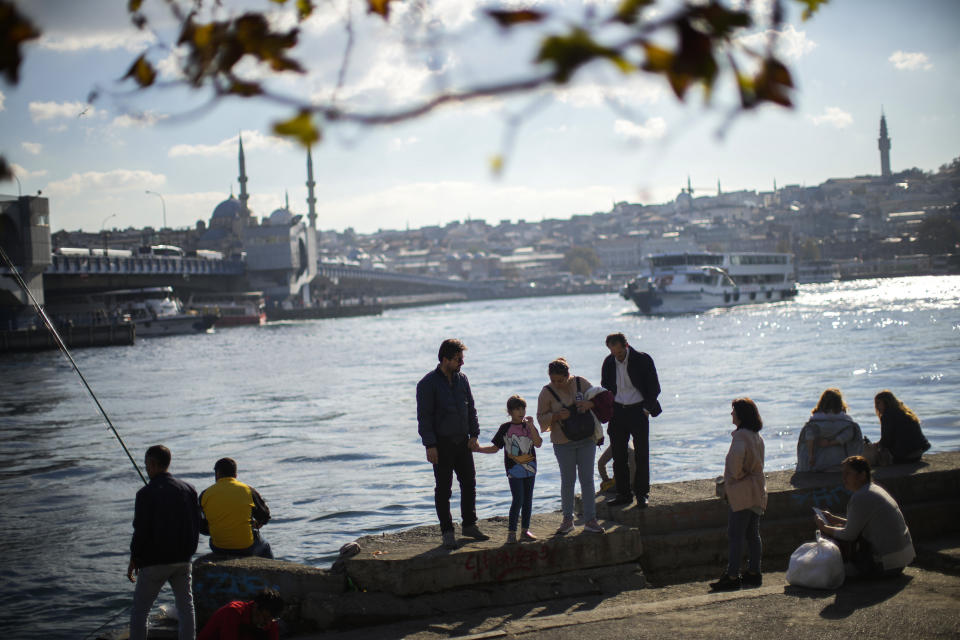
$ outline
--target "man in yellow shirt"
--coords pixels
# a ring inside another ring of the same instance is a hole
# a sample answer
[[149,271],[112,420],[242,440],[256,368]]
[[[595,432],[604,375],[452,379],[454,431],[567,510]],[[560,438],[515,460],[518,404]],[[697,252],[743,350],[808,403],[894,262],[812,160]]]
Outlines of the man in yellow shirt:
[[240,556],[256,556],[273,559],[271,547],[260,535],[259,529],[270,520],[270,512],[266,503],[256,490],[237,480],[237,464],[232,458],[223,458],[217,461],[214,468],[216,483],[203,491],[199,496],[203,514],[200,525],[200,532],[210,536],[210,549],[216,553]]

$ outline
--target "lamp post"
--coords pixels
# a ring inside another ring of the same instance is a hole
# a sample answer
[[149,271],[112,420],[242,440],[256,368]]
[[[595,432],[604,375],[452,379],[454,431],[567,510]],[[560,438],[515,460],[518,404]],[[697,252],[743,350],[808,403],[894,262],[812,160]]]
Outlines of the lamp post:
[[167,227],[166,216],[165,201],[163,197],[160,193],[149,190],[146,190],[145,194],[150,194],[158,196],[161,200],[163,213],[163,227],[165,228]]
[[107,221],[113,218],[117,217],[117,214],[111,214],[104,219],[101,225],[100,233],[103,237],[104,249],[104,256],[106,257],[108,246],[108,234],[104,232],[105,225]]

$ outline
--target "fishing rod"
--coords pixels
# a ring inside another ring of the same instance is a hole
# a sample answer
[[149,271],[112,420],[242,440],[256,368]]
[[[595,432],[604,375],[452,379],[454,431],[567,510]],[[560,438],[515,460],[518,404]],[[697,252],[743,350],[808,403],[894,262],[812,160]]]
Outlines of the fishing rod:
[[10,259],[4,249],[0,245],[0,255],[12,273],[15,280],[28,297],[37,314],[51,334],[57,346],[68,360],[77,374],[105,420],[107,424],[133,465],[144,484],[148,484],[147,480],[94,392],[88,383],[61,337],[51,320],[28,288],[19,271]]

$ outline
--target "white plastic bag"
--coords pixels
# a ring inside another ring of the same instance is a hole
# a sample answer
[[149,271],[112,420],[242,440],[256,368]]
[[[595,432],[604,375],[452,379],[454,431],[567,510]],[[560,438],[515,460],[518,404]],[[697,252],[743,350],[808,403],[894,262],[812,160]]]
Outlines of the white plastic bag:
[[844,566],[840,550],[835,543],[824,537],[817,530],[815,542],[804,543],[793,552],[790,559],[786,577],[787,582],[793,586],[831,590],[839,588],[843,583],[845,576]]

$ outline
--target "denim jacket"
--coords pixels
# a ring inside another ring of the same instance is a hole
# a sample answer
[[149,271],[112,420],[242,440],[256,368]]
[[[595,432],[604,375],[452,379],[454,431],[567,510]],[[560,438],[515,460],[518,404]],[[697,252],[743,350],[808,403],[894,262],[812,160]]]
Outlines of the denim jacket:
[[468,436],[472,438],[479,438],[479,424],[473,397],[467,377],[461,373],[455,373],[451,384],[438,365],[436,369],[422,378],[416,388],[418,429],[423,445],[427,448],[436,447],[439,440],[459,440]]

